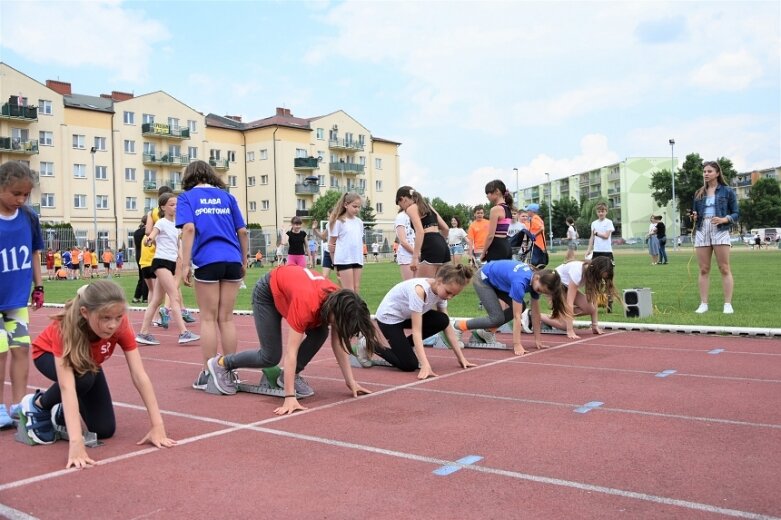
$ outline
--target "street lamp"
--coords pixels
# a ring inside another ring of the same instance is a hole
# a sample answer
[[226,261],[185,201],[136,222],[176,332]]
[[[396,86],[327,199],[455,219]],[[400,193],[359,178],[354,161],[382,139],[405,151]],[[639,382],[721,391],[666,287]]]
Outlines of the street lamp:
[[676,211],[675,181],[674,166],[674,151],[675,139],[669,139],[669,143],[671,147],[671,166],[672,188],[672,207],[673,219],[672,226],[673,246],[673,250],[677,250],[677,235],[675,231],[675,225],[678,218],[678,215]]
[[93,222],[94,226],[95,246],[96,252],[100,251],[97,242],[98,242],[97,209],[96,177],[95,164],[95,157],[96,149],[93,145],[90,150],[91,158],[92,177],[93,199]]
[[520,199],[519,194],[519,173],[518,168],[513,168],[514,174],[515,172],[516,184],[515,197],[514,201],[517,205]]
[[549,194],[548,207],[548,214],[549,220],[548,224],[549,228],[549,236],[550,238],[548,247],[552,247],[553,241],[553,235],[552,212],[552,184],[550,178],[550,173],[545,173],[546,177],[548,181]]

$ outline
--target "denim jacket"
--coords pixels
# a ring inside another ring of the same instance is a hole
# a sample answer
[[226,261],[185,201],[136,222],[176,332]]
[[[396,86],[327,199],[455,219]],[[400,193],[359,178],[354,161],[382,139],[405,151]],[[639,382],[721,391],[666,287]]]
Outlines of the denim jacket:
[[[721,224],[717,226],[719,230],[727,230],[736,223],[739,217],[739,208],[736,195],[734,191],[725,185],[718,184],[715,193],[715,216],[720,217],[727,217],[730,221],[729,223]],[[696,229],[701,229],[702,221],[705,210],[706,197],[704,195],[701,199],[694,198],[692,209],[697,213]]]

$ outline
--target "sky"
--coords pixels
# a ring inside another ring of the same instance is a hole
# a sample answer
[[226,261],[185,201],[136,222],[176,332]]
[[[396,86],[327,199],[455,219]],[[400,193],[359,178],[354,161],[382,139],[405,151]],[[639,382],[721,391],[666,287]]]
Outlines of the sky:
[[557,179],[632,157],[679,157],[698,152],[704,159],[730,158],[738,172],[781,166],[781,3],[774,1],[663,2],[401,1],[296,2],[292,1],[18,2],[0,2],[0,60],[44,84],[48,78],[72,83],[73,93],[97,95],[115,90],[141,94],[163,90],[199,112],[242,116],[245,122],[273,115],[277,106],[288,108],[297,117],[316,117],[341,109],[369,129],[373,136],[400,142],[400,180],[432,198],[437,196],[449,203],[485,203],[484,186],[490,179],[502,179],[510,191]]

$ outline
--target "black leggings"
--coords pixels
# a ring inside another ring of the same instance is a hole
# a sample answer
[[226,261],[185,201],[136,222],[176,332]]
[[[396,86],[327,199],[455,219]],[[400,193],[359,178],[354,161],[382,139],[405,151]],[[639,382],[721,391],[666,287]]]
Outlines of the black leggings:
[[[419,361],[414,352],[413,335],[405,335],[405,329],[412,328],[412,320],[408,319],[403,322],[394,324],[389,324],[377,322],[382,333],[388,341],[390,349],[377,349],[376,354],[403,371],[413,371],[419,369]],[[449,318],[447,314],[436,310],[430,310],[422,315],[422,339],[428,338],[446,329],[449,324]]]
[[[74,373],[77,398],[78,398],[80,414],[86,425],[88,431],[96,433],[98,438],[103,439],[112,437],[116,429],[116,422],[110,392],[104,372],[100,367],[98,373],[88,372],[80,376]],[[60,389],[57,379],[54,356],[48,352],[33,360],[38,371],[54,382],[46,391],[41,398],[41,409],[49,410],[62,401]]]

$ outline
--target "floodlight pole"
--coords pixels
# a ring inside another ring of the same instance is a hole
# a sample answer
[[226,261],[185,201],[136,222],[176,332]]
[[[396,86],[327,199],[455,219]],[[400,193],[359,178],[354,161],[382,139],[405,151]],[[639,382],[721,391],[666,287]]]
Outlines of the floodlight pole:
[[674,151],[675,139],[669,139],[669,143],[671,147],[671,167],[672,189],[672,206],[673,220],[672,224],[673,246],[673,250],[677,252],[677,235],[675,229],[676,221],[678,220],[678,216],[676,210],[675,180],[674,167]]

